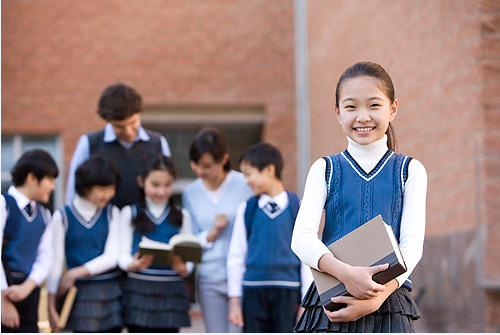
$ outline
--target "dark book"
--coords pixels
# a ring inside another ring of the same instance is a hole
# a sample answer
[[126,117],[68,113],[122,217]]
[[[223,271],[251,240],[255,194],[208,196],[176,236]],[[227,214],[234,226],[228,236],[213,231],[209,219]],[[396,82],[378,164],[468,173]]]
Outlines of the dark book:
[[[373,266],[388,263],[390,268],[377,273],[372,277],[374,281],[380,284],[384,284],[404,273],[407,269],[396,238],[391,227],[384,222],[381,215],[378,216],[359,227],[350,233],[329,245],[328,248],[336,258],[348,264],[355,266]],[[345,285],[336,278],[327,273],[311,269],[315,283],[322,304],[327,310],[334,311],[347,306],[346,304],[334,303],[330,299],[335,296],[349,295]]]
[[152,264],[152,265],[165,266],[170,266],[172,255],[178,255],[182,258],[184,262],[188,262],[188,261],[197,263],[201,262],[202,248],[196,236],[189,234],[177,234],[170,239],[169,243],[165,243],[152,240],[145,237],[142,238],[139,244],[139,252],[141,256],[145,254],[152,254],[154,258]]

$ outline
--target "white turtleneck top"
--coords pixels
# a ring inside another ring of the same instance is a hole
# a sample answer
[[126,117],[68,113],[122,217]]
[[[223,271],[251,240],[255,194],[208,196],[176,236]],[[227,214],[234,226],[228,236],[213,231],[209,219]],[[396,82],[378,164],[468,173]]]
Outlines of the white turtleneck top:
[[[318,236],[319,227],[327,194],[327,187],[325,181],[326,162],[321,158],[314,162],[310,169],[306,182],[302,202],[298,213],[292,238],[292,249],[301,260],[310,267],[319,270],[318,264],[321,257],[330,252]],[[396,278],[400,287],[412,272],[422,256],[425,231],[427,176],[424,166],[417,159],[412,159],[409,165],[408,177],[404,193],[399,245],[405,261],[408,271]],[[381,159],[387,150],[387,135],[381,139],[368,145],[361,145],[348,138],[348,151],[365,172],[369,173]]]
[[[109,223],[109,230],[103,254],[91,260],[84,264],[91,276],[99,274],[114,268],[116,268],[119,254],[119,232],[118,228],[120,210],[115,206],[113,206],[112,213],[112,217]],[[65,238],[66,232],[60,211],[55,211],[52,219],[54,247],[54,263],[46,283],[47,292],[55,294],[57,291],[65,262]],[[84,220],[88,222],[92,220],[99,208],[91,202],[77,195],[73,200],[73,204],[75,208]]]

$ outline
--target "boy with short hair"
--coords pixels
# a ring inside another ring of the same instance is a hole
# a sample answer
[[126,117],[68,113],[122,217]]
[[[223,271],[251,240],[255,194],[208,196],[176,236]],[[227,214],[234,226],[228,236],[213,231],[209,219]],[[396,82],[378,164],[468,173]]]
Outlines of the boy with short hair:
[[108,86],[102,93],[98,105],[98,115],[107,122],[105,128],[88,134],[82,135],[78,142],[71,161],[66,189],[66,203],[70,204],[75,196],[75,172],[79,165],[95,154],[102,154],[112,159],[119,169],[121,179],[111,203],[121,208],[127,205],[138,202],[140,198],[140,191],[136,181],[137,174],[136,167],[141,165],[143,160],[146,156],[160,153],[167,157],[171,156],[170,148],[164,136],[154,131],[144,129],[141,124],[142,98],[133,88],[121,83]]
[[244,327],[244,332],[292,332],[295,325],[301,297],[301,287],[307,289],[311,277],[309,271],[293,253],[290,246],[293,229],[300,202],[296,194],[285,190],[281,177],[283,161],[280,151],[272,145],[265,143],[259,143],[248,148],[240,159],[240,167],[255,195],[239,206],[229,249],[227,264],[228,270],[228,295],[231,299],[229,315],[230,322]]
[[37,202],[47,203],[54,188],[54,181],[59,172],[56,164],[50,155],[45,151],[35,149],[24,153],[16,163],[11,172],[14,185],[9,188],[0,198],[1,215],[0,220],[0,241],[2,250],[1,267],[1,306],[2,310],[1,321],[1,332],[38,332],[38,314],[39,286],[46,279],[52,264],[53,253],[52,246],[52,233],[50,223],[50,211]]

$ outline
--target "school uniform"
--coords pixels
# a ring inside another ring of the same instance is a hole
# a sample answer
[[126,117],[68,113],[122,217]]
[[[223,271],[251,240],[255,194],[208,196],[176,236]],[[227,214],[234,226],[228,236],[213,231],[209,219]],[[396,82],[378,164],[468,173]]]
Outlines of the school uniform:
[[[146,269],[135,272],[128,272],[124,287],[123,307],[124,311],[124,322],[129,327],[129,331],[151,332],[155,331],[168,332],[177,332],[180,327],[190,327],[190,321],[188,313],[190,304],[184,284],[183,277],[169,267],[153,265]],[[155,229],[145,234],[141,234],[135,230],[132,222],[140,210],[139,204],[128,206],[122,210],[121,217],[122,248],[119,260],[120,267],[125,271],[133,260],[133,255],[139,251],[139,244],[143,236],[151,240],[168,243],[171,237],[179,233],[191,233],[191,224],[187,212],[183,210],[183,223],[181,228],[176,227],[170,223],[170,217],[171,207],[164,205],[158,205],[146,196],[146,215],[155,224]],[[193,263],[189,262],[185,265],[189,273],[193,270]]]
[[[391,225],[398,240],[408,271],[396,278],[400,287],[390,295],[378,310],[353,322],[330,322],[323,311],[315,285],[311,285],[302,303],[305,311],[294,329],[299,332],[410,332],[414,331],[413,321],[420,317],[419,310],[410,293],[411,283],[409,276],[418,262],[422,254],[425,220],[426,173],[421,163],[404,155],[395,153],[387,148],[387,139],[385,135],[381,140],[365,146],[359,145],[348,138],[349,144],[347,151],[317,160],[311,168],[306,185],[302,206],[299,212],[292,241],[292,249],[308,265],[317,269],[319,260],[329,250],[325,247],[381,213],[385,222]],[[320,216],[323,208],[325,209],[325,223],[321,240],[317,236]]]
[[111,124],[107,123],[104,129],[81,136],[78,142],[70,164],[66,189],[66,203],[70,204],[75,195],[75,173],[79,165],[91,156],[95,154],[101,154],[113,160],[119,170],[121,178],[116,190],[115,196],[110,202],[120,208],[139,201],[141,196],[141,192],[136,181],[137,169],[148,155],[162,154],[167,157],[171,157],[171,152],[167,141],[164,136],[156,132],[139,127],[137,133],[136,138],[130,143],[121,141],[116,135]]
[[99,208],[89,201],[77,196],[70,205],[65,206],[54,213],[53,223],[54,227],[54,246],[56,255],[54,265],[46,284],[48,293],[56,294],[58,289],[64,264],[68,270],[84,265],[91,276],[79,279],[74,283],[78,290],[66,327],[76,332],[90,332],[119,331],[122,325],[121,290],[120,284],[122,273],[117,267],[119,247],[118,225],[119,213],[118,208],[110,204],[103,208]]
[[242,297],[242,304],[244,323],[244,332],[292,332],[301,297],[301,288],[306,289],[311,281],[310,271],[297,257],[292,251],[290,247],[292,233],[299,204],[299,198],[293,193],[283,192],[273,198],[265,194],[253,197],[239,206],[230,246],[227,263],[229,275],[228,280],[228,296],[233,297]]
[[2,332],[38,332],[38,315],[39,287],[47,276],[53,260],[52,239],[52,232],[50,222],[50,212],[36,201],[31,201],[12,185],[0,198],[1,218],[0,240],[2,253],[1,262],[1,291],[7,290],[10,285],[22,284],[27,278],[32,280],[38,285],[25,300],[14,303],[20,317],[20,328],[12,329],[2,325]]
[[[193,233],[198,236],[203,248],[202,262],[197,266],[197,288],[198,298],[202,311],[207,332],[223,333],[228,332],[241,332],[241,328],[234,325],[228,321],[229,301],[227,294],[227,276],[226,261],[237,208],[241,202],[248,200],[253,194],[242,173],[230,170],[217,190],[212,191],[207,188],[199,178],[185,188],[182,195],[183,206],[187,209],[191,217],[193,226]],[[207,235],[214,226],[214,219],[217,214],[223,214],[227,216],[228,222],[226,227],[214,242],[207,242]]]

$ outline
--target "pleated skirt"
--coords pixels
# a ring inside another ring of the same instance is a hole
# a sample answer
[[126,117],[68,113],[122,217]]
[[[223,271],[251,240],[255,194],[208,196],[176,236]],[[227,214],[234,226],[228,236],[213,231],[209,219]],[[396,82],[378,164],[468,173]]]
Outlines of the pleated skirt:
[[361,333],[365,332],[378,333],[400,333],[415,332],[413,321],[420,318],[420,313],[418,308],[408,289],[404,287],[399,288],[392,293],[381,306],[378,310],[355,321],[349,322],[330,322],[324,311],[314,283],[314,281],[309,288],[303,300],[301,305],[305,310],[295,327],[295,332],[340,332],[345,333],[354,332]]
[[123,326],[121,300],[121,287],[120,278],[116,278],[103,281],[77,281],[76,285],[78,290],[72,309],[67,322],[66,328],[78,332],[100,332],[109,330],[116,327]]
[[169,281],[152,281],[128,277],[125,281],[123,297],[124,321],[126,325],[132,325],[149,328],[173,328],[188,327],[191,325],[188,313],[190,305],[183,280]]

